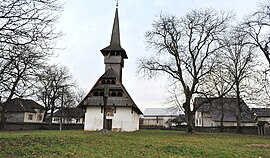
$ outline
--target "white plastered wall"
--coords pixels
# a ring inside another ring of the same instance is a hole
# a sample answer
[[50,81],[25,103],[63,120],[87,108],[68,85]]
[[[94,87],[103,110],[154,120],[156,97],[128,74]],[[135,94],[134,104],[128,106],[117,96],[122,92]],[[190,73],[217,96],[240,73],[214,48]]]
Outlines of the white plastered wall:
[[[114,113],[114,116],[107,117],[107,119],[112,119],[112,130],[115,131],[134,131],[139,130],[139,115],[138,113],[134,111],[132,113],[132,108],[130,107],[117,107],[116,109],[116,113]],[[88,106],[86,111],[85,118],[85,124],[84,129],[87,130],[94,131],[101,130],[103,126],[103,113],[101,113],[101,107],[92,107]]]

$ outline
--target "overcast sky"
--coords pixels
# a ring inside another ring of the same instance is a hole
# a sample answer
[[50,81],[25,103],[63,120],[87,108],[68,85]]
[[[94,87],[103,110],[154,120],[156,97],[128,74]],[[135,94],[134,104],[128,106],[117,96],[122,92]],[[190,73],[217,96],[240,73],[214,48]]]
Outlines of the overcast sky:
[[[148,107],[158,107],[169,106],[165,104],[168,93],[166,93],[166,78],[160,78],[153,80],[142,79],[136,76],[138,58],[146,56],[152,52],[146,49],[144,36],[146,31],[150,29],[152,24],[156,17],[160,12],[169,13],[180,17],[186,14],[192,9],[204,8],[209,7],[219,10],[234,11],[239,19],[255,10],[260,2],[265,2],[262,0],[119,0],[119,14],[120,26],[121,46],[126,50],[128,57],[125,61],[125,66],[123,70],[123,84],[135,102],[142,110]],[[66,66],[67,66],[80,87],[88,93],[98,79],[105,71],[103,56],[99,50],[109,45],[111,34],[115,10],[115,0],[61,0],[65,3],[64,8],[58,27],[66,34],[58,44],[66,49],[59,51],[59,56],[52,61]]]

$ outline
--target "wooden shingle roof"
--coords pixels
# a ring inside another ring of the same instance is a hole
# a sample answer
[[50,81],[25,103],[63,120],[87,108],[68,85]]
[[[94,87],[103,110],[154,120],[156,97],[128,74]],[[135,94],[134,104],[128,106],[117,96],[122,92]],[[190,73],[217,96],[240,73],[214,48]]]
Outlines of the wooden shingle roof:
[[[143,114],[136,104],[135,103],[127,91],[122,83],[117,77],[117,76],[112,68],[110,68],[100,77],[92,88],[86,96],[80,103],[77,107],[84,108],[87,106],[103,106],[102,96],[93,96],[94,91],[105,91],[105,87],[106,87],[111,90],[120,90],[124,93],[125,97],[117,97],[113,99],[113,102],[110,102],[110,98],[114,98],[109,96],[108,99],[108,103],[107,103],[110,107],[110,104],[115,104],[112,106],[130,106],[139,114]],[[100,82],[107,79],[112,79],[116,81],[116,83],[114,84],[106,84],[108,83],[103,84]]]
[[107,51],[108,52],[120,52],[122,57],[127,59],[128,58],[125,50],[121,47],[120,38],[119,20],[118,13],[118,8],[116,8],[114,20],[112,31],[110,45],[101,50],[102,53],[105,57]]

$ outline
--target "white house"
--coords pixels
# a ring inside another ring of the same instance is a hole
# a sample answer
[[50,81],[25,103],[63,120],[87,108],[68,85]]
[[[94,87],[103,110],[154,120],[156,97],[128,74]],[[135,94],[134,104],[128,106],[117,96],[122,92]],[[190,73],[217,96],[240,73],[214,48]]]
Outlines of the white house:
[[39,123],[43,122],[43,120],[46,108],[44,107],[32,100],[27,99],[15,98],[8,102],[4,103],[6,107],[6,111],[5,115],[7,123],[8,122],[26,122]]
[[84,122],[84,110],[80,108],[65,107],[61,109],[60,109],[55,112],[54,111],[53,117],[52,119],[53,123],[60,123],[61,116],[62,114],[62,123],[67,124],[83,124]]
[[[78,106],[86,109],[85,118],[85,124],[84,129],[93,131],[100,130],[105,128],[109,130],[118,131],[134,131],[139,130],[139,115],[142,113],[130,96],[122,83],[122,69],[124,66],[124,59],[128,58],[125,50],[121,47],[120,42],[120,35],[118,13],[118,8],[116,8],[115,15],[110,44],[109,46],[101,50],[104,57],[105,69],[105,73],[98,79],[96,83],[87,95],[81,102]],[[104,118],[104,110],[106,115]]]

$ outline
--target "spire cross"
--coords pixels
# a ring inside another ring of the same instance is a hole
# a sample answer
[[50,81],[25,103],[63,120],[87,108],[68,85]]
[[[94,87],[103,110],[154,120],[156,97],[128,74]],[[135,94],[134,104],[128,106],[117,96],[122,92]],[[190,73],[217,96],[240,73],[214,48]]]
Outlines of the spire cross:
[[118,9],[118,0],[116,0],[116,6]]

